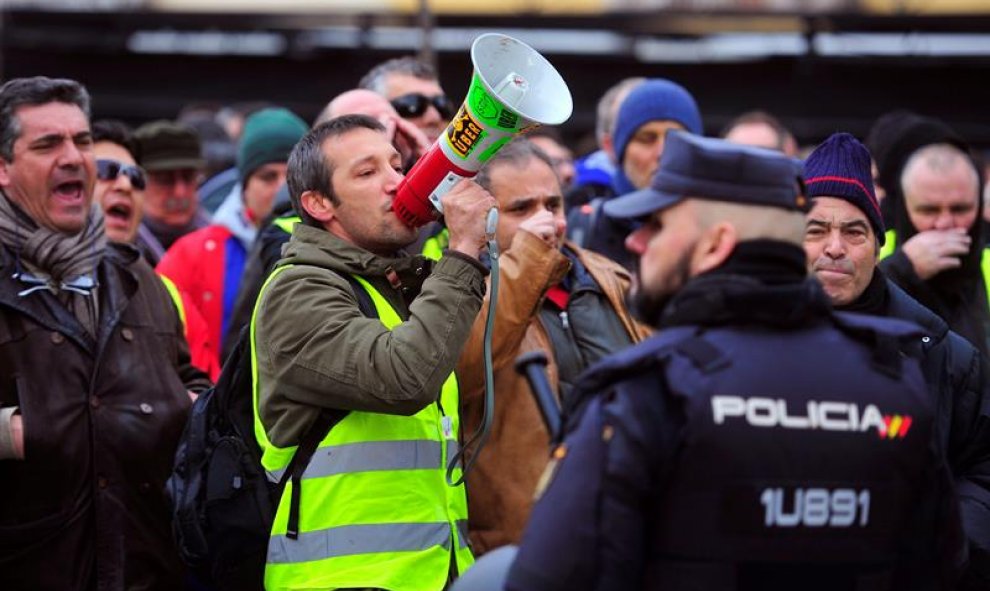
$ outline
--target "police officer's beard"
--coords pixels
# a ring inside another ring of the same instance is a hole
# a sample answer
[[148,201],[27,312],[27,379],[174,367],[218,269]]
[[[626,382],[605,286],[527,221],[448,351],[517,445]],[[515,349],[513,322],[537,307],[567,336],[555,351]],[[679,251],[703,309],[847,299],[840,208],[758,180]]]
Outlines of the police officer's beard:
[[633,316],[639,321],[654,327],[659,327],[662,315],[670,302],[690,278],[690,258],[687,255],[680,257],[662,285],[653,287],[644,286],[638,265],[632,288],[629,293],[628,298],[630,302],[629,308]]

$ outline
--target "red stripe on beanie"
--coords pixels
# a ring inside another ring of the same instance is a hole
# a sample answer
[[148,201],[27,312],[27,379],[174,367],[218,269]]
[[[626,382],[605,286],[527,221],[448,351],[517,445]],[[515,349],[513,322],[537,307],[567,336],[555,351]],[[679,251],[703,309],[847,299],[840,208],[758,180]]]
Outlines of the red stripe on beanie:
[[804,180],[806,186],[818,182],[837,182],[855,185],[862,191],[871,205],[878,214],[881,213],[876,199],[864,185],[858,180],[852,178],[835,176],[820,176]]

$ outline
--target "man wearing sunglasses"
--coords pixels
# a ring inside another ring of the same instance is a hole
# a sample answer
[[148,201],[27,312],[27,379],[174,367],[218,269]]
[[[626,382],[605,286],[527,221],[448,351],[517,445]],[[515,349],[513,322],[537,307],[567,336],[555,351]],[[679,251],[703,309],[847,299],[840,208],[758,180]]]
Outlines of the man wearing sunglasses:
[[[146,176],[143,170],[136,164],[134,156],[136,145],[130,130],[124,123],[112,119],[93,122],[92,129],[97,180],[94,187],[94,200],[101,205],[104,215],[105,233],[109,241],[121,244],[135,245],[143,211]],[[168,279],[162,277],[183,321],[186,339],[189,344],[192,365],[207,373],[213,381],[219,378],[220,369],[216,344],[210,340],[207,323],[194,304],[193,299]]]
[[387,98],[400,116],[412,122],[423,131],[431,142],[435,141],[442,133],[455,111],[455,106],[446,95],[441,87],[435,70],[430,66],[409,56],[387,61],[375,67],[361,79],[358,87],[371,90]]

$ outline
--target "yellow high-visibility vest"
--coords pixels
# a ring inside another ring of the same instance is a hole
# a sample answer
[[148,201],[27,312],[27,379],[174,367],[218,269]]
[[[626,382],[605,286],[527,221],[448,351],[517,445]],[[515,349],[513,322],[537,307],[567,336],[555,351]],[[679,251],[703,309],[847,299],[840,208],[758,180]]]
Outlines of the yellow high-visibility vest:
[[[265,572],[265,589],[383,588],[392,591],[442,591],[454,564],[461,574],[474,562],[467,540],[467,504],[464,486],[450,487],[446,481],[446,463],[458,451],[459,407],[457,382],[452,372],[442,387],[439,400],[411,416],[350,411],[320,443],[301,480],[298,539],[286,537],[292,482],[286,484],[272,527]],[[271,481],[279,481],[298,447],[278,448],[269,441],[259,418],[256,332],[257,302],[250,326],[255,435],[263,452],[262,463]],[[390,330],[403,321],[383,296],[363,278],[355,277],[371,297],[381,322]],[[262,295],[270,282],[291,265],[276,268],[262,287]],[[460,477],[460,469],[453,472],[454,481]]]
[[[984,248],[981,257],[981,269],[984,282],[984,286],[987,294],[987,300],[990,304],[990,248]],[[894,253],[896,249],[897,239],[897,234],[895,229],[890,229],[885,232],[885,243],[879,254],[880,261]],[[981,223],[978,219],[976,223]]]

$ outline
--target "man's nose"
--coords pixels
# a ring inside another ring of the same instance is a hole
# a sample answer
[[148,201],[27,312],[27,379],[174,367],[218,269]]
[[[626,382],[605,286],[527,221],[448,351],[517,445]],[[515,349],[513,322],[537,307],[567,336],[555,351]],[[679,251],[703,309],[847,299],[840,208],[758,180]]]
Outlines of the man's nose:
[[404,176],[396,170],[389,167],[386,176],[384,190],[389,194],[394,194],[400,182],[403,180]]
[[177,196],[187,197],[191,195],[196,191],[197,187],[195,178],[187,178],[182,175],[176,175],[173,187],[173,194]]
[[845,245],[841,237],[840,232],[835,231],[829,233],[826,239],[825,244],[824,253],[832,259],[842,258],[845,254]]
[[939,230],[947,230],[955,227],[955,221],[951,212],[946,210],[947,211],[940,211],[935,218],[934,229]]
[[86,156],[75,143],[71,141],[68,141],[63,144],[63,148],[60,152],[58,162],[58,166],[69,167],[75,167],[80,166],[84,163]]

